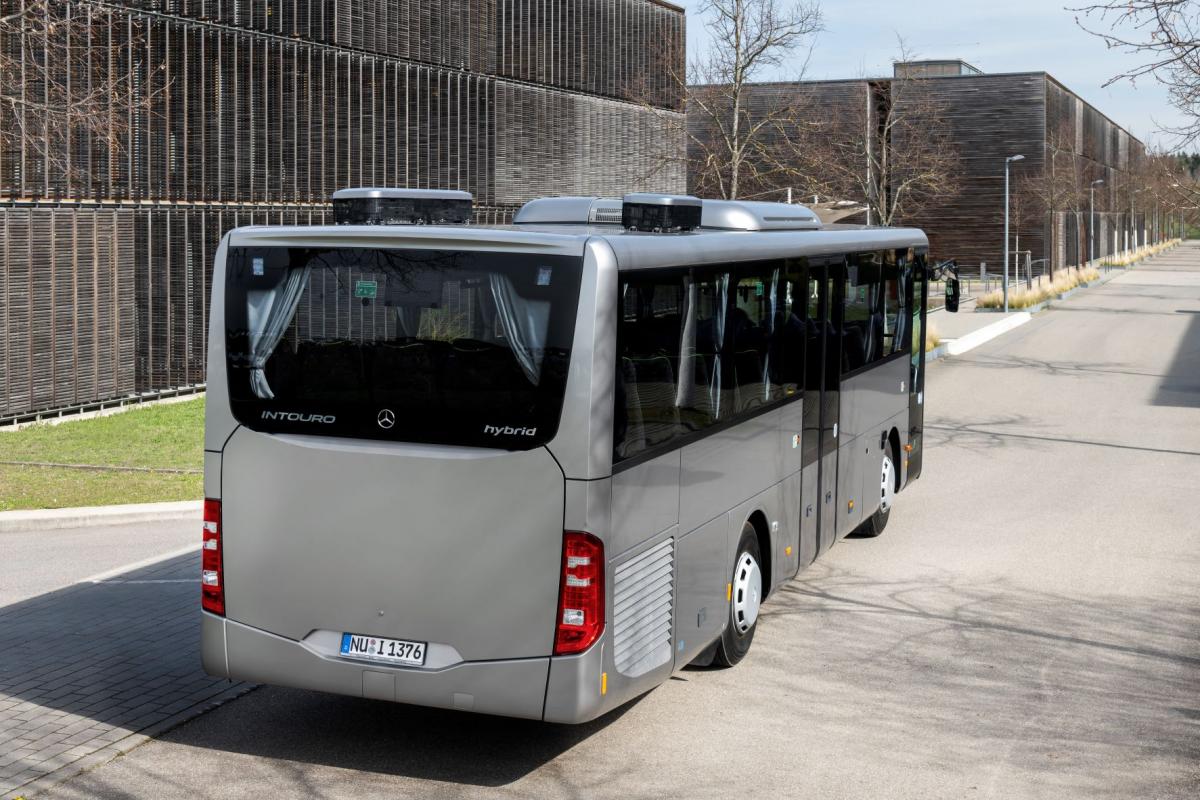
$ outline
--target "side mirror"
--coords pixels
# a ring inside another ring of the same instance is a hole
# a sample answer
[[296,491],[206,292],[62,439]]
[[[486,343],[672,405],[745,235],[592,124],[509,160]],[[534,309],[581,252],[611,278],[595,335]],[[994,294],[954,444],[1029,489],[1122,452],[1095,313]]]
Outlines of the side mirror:
[[957,277],[947,278],[945,292],[945,308],[947,312],[956,313],[959,309],[961,294],[960,283]]

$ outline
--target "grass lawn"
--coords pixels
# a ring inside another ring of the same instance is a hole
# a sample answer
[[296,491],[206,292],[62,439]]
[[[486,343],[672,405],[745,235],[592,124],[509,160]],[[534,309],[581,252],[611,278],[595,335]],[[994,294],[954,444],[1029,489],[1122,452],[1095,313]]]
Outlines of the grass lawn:
[[[179,403],[134,408],[115,415],[50,425],[39,425],[12,432],[0,431],[0,462],[42,463],[202,470],[203,462],[203,432],[204,402],[203,398]],[[200,499],[204,490],[200,472],[185,474],[96,470],[4,464],[0,464],[0,510],[30,509]]]

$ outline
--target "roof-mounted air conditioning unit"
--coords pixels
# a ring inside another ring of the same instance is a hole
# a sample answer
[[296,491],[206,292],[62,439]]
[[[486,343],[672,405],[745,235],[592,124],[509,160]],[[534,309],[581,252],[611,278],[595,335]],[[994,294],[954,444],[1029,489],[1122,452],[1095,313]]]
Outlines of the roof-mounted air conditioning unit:
[[365,187],[339,190],[333,194],[334,222],[339,225],[403,225],[426,224],[465,224],[471,222],[473,211],[473,196],[465,191]]
[[693,196],[644,193],[626,194],[622,199],[622,225],[625,229],[642,232],[671,233],[691,231],[701,226],[703,201]]

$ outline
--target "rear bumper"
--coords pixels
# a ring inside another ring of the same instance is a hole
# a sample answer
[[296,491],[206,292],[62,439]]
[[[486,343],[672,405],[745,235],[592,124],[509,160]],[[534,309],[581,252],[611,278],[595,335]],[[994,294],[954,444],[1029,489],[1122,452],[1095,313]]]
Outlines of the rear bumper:
[[208,673],[236,680],[293,687],[418,705],[532,719],[543,719],[550,657],[501,661],[465,662],[440,670],[403,669],[372,665],[319,655],[300,643],[204,612],[202,622],[202,663]]

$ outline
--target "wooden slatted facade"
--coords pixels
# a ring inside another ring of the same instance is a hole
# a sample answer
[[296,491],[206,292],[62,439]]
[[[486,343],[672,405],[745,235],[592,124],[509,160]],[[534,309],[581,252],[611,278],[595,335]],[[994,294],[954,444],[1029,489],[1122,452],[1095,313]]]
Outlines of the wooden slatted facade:
[[[927,230],[934,258],[957,260],[966,274],[975,274],[985,262],[993,274],[1003,269],[1004,231],[1004,165],[1006,157],[1020,153],[1025,159],[1012,165],[1012,196],[1011,249],[1029,250],[1037,271],[1080,262],[1088,258],[1087,237],[1092,234],[1097,258],[1156,236],[1147,229],[1147,214],[1134,210],[1129,195],[1132,175],[1145,153],[1144,144],[1046,73],[976,74],[973,69],[922,71],[923,91],[938,103],[960,160],[959,192],[943,202],[934,203],[900,221]],[[777,109],[788,100],[829,120],[840,115],[866,120],[863,110],[874,85],[887,94],[891,78],[760,85],[750,87],[747,102],[751,115],[762,109]],[[1033,201],[1019,198],[1028,176],[1042,175],[1052,145],[1068,150],[1067,158],[1084,192],[1091,180],[1106,179],[1096,196],[1097,224],[1091,234],[1086,199],[1056,210],[1052,218],[1045,210],[1032,211]],[[793,184],[794,178],[783,177],[750,184],[746,194],[758,194],[772,199],[782,197],[790,186],[802,198],[807,187]],[[863,201],[856,188],[849,185],[835,188],[841,199]],[[701,133],[706,121],[689,118],[693,133]],[[705,191],[696,173],[689,175],[690,188]],[[1070,131],[1069,141],[1061,141],[1060,130]]]
[[[543,194],[599,194],[641,189],[683,191],[684,167],[659,168],[664,147],[682,151],[682,137],[675,134],[681,99],[664,76],[647,82],[652,54],[666,50],[683,55],[683,11],[659,0],[112,0],[100,4],[112,18],[104,33],[118,44],[72,64],[71,81],[125,71],[134,76],[130,90],[152,100],[130,117],[126,145],[115,155],[80,131],[72,134],[65,159],[49,163],[28,140],[0,151],[0,368],[0,417],[201,382],[204,377],[207,293],[213,253],[222,233],[237,225],[325,221],[328,196],[341,187],[371,185],[464,189],[475,194],[478,222],[505,221],[522,202]],[[113,295],[65,292],[60,281],[91,282],[93,271],[121,288],[121,306],[107,307]],[[52,318],[92,314],[109,323],[73,327],[67,340]],[[76,232],[80,225],[106,230],[104,250]],[[32,0],[0,0],[1,16]],[[0,107],[0,125],[16,129],[13,119]]]

